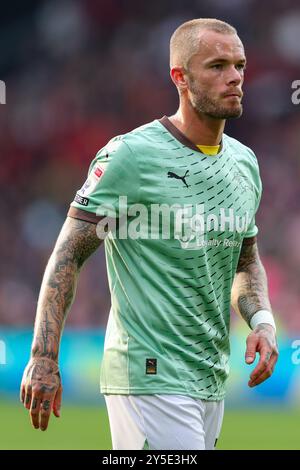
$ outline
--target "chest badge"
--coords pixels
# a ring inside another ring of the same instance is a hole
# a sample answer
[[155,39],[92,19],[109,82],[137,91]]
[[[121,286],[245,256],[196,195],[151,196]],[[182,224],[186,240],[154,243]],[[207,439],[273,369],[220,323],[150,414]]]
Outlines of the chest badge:
[[187,188],[188,187],[190,186],[186,183],[186,177],[188,176],[189,170],[187,170],[184,175],[184,176],[177,175],[177,174],[171,171],[170,170],[167,174],[168,178],[172,178],[181,180]]

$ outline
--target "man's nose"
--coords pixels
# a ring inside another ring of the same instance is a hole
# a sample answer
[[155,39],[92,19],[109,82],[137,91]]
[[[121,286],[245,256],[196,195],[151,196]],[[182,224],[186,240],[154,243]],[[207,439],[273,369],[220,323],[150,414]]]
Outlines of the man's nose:
[[233,66],[229,68],[227,78],[227,84],[235,84],[235,85],[239,84],[242,80],[243,79],[242,72],[236,69],[236,68],[233,64]]

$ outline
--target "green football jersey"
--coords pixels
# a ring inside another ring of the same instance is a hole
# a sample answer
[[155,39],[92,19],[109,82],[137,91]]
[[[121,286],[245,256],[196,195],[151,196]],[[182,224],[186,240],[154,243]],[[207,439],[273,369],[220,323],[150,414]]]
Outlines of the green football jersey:
[[[255,215],[259,205],[262,189],[257,160],[252,150],[223,133],[221,150],[215,157],[204,154],[191,142],[165,116],[123,135],[114,138],[98,152],[90,167],[88,178],[77,194],[69,212],[69,216],[96,223],[104,216],[109,231],[104,241],[111,298],[111,309],[107,327],[101,371],[101,392],[109,394],[180,394],[210,400],[224,399],[230,349],[229,334],[231,289],[243,240],[247,237],[252,242],[258,231],[255,221]],[[104,230],[99,225],[99,234]]]

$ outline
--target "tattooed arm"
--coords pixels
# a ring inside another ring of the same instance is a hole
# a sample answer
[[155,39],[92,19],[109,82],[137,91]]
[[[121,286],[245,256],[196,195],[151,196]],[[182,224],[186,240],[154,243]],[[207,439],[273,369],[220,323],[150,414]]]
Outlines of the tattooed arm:
[[[267,276],[259,255],[258,249],[255,237],[251,239],[245,239],[242,246],[238,265],[231,292],[231,303],[235,311],[240,314],[250,327],[250,322],[255,313],[261,310],[267,310],[272,313],[268,292]],[[260,360],[250,377],[248,384],[251,387],[258,385],[271,376],[278,358],[278,352],[274,327],[266,323],[260,323],[247,338],[247,346],[245,358],[248,364],[252,364],[258,351],[260,355]]]
[[42,430],[47,428],[50,415],[52,409],[55,416],[59,416],[59,410],[61,402],[62,388],[58,365],[58,359],[60,340],[66,317],[74,298],[78,276],[81,268],[88,257],[99,247],[101,240],[97,237],[95,224],[73,218],[67,217],[46,268],[39,296],[31,354],[31,358],[24,372],[21,386],[20,397],[26,408],[30,410],[31,421],[33,426]]

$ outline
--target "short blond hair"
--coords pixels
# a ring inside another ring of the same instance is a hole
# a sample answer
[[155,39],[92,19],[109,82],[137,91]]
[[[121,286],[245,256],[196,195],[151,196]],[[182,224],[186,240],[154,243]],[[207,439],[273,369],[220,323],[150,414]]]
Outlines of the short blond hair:
[[170,40],[170,67],[177,66],[182,66],[188,69],[188,65],[191,58],[198,50],[199,46],[199,32],[205,30],[209,30],[224,34],[238,34],[235,28],[229,24],[220,20],[212,18],[198,18],[186,22],[180,25],[173,33]]

